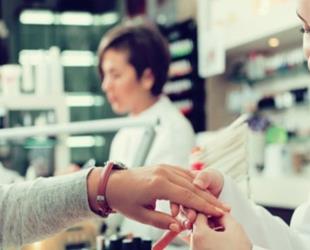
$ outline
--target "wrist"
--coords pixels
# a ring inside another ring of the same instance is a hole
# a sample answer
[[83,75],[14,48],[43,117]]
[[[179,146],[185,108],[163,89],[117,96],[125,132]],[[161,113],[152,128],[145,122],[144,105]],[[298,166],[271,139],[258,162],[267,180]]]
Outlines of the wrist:
[[107,202],[109,205],[111,209],[116,210],[123,201],[121,197],[124,192],[127,192],[122,187],[125,182],[127,181],[125,176],[123,175],[127,173],[126,169],[121,171],[116,170],[112,170],[106,186],[106,196]]
[[[99,215],[106,218],[109,214],[114,212],[111,207],[108,200],[108,196],[112,197],[113,194],[108,194],[107,191],[109,182],[112,183],[110,178],[114,179],[114,175],[115,170],[123,170],[127,168],[124,165],[118,162],[108,161],[104,168],[98,168],[93,170],[89,176],[88,181],[88,192],[89,204],[92,211]],[[119,188],[116,184],[115,189]]]
[[102,173],[103,169],[102,167],[95,167],[97,168],[93,168],[93,169],[89,174],[87,180],[87,190],[89,206],[91,210],[95,213],[97,213],[97,204],[96,200],[98,188],[100,180],[100,177]]

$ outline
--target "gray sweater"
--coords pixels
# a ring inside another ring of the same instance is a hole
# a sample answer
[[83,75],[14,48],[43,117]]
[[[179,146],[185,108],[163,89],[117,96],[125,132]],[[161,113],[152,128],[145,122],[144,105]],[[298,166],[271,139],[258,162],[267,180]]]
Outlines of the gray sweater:
[[96,215],[90,210],[87,195],[87,177],[90,171],[88,170],[73,174],[49,178],[40,178],[34,181],[8,185],[0,185],[0,250],[5,249],[11,246],[18,246],[41,239],[57,232],[84,219],[88,219]]

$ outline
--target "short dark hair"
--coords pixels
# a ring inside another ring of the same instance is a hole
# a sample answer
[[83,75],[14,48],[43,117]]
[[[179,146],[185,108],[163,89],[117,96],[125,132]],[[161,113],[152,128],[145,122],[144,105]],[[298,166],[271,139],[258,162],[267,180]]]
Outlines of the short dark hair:
[[104,55],[107,50],[112,48],[118,50],[125,50],[128,54],[128,62],[135,68],[138,79],[141,77],[145,69],[150,68],[154,76],[154,83],[151,89],[152,95],[157,96],[162,93],[162,89],[167,80],[170,61],[170,55],[167,41],[165,39],[157,28],[150,24],[138,24],[126,23],[116,27],[109,31],[101,40],[98,51],[99,59],[99,70],[102,80],[104,77],[104,73],[101,68]]

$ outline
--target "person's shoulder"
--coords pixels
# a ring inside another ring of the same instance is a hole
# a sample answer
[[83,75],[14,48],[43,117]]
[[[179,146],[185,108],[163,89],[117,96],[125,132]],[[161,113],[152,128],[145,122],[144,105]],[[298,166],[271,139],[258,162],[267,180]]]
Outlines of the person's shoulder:
[[159,115],[163,124],[167,124],[172,125],[177,127],[192,128],[190,123],[189,121],[181,112],[170,100],[168,97],[164,97],[162,102],[161,109]]

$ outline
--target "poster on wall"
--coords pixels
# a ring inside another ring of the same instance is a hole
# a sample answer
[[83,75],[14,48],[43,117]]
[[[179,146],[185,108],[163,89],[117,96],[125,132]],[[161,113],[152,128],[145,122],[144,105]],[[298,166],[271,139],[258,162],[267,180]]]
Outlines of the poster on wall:
[[212,0],[199,0],[198,3],[198,40],[198,69],[200,77],[205,78],[212,76],[217,75],[224,73],[225,69],[225,50],[224,37],[220,30],[212,29],[211,24],[211,11]]

